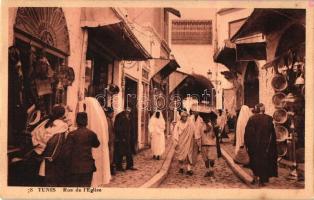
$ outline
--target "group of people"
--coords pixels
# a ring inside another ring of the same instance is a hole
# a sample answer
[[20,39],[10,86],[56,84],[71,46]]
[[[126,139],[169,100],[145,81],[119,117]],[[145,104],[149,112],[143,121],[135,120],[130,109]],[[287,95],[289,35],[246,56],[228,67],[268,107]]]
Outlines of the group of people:
[[[76,128],[69,127],[65,106],[59,105],[54,106],[50,115],[45,119],[41,120],[31,132],[34,149],[31,156],[38,160],[38,174],[41,180],[41,185],[58,187],[59,186],[84,187],[88,187],[92,186],[96,187],[110,183],[111,175],[115,175],[115,171],[136,170],[133,165],[133,157],[131,147],[132,132],[133,128],[130,117],[131,110],[127,108],[123,111],[118,113],[113,124],[114,109],[110,108],[103,109],[95,98],[87,97],[80,105],[80,111],[76,116]],[[126,169],[122,165],[124,156],[126,159]]]
[[52,112],[49,117],[38,124],[32,132],[32,142],[34,146],[33,156],[37,157],[39,161],[39,166],[38,175],[43,178],[42,183],[46,186],[76,186],[76,184],[83,186],[87,186],[91,184],[92,176],[93,173],[96,169],[92,154],[92,148],[96,148],[99,147],[100,143],[96,133],[86,128],[88,119],[86,112],[78,112],[76,119],[77,129],[69,132],[69,126],[66,122],[65,107],[61,105],[57,105],[53,107]]
[[205,166],[207,170],[204,176],[206,177],[214,175],[213,167],[217,156],[221,158],[221,154],[219,142],[219,137],[221,130],[217,122],[217,116],[214,112],[204,113],[201,114],[198,109],[198,106],[191,108],[190,115],[186,109],[182,109],[180,113],[180,120],[176,124],[173,130],[173,142],[176,147],[176,151],[177,159],[179,162],[179,173],[183,174],[185,170],[183,169],[186,165],[186,174],[192,176],[193,172],[192,168],[197,161],[197,157],[198,153],[201,153]]
[[[277,177],[277,157],[276,136],[273,121],[271,116],[265,114],[265,106],[261,103],[256,105],[253,111],[247,106],[243,105],[239,114],[236,125],[236,135],[235,160],[237,163],[244,164],[252,169],[254,176],[253,184],[257,184],[261,186],[268,182],[270,177]],[[197,154],[201,153],[207,171],[205,177],[214,175],[213,169],[216,158],[221,156],[220,144],[226,124],[226,118],[222,116],[221,112],[216,112],[212,111],[207,113],[200,112],[192,106],[190,114],[185,109],[181,110],[180,119],[176,124],[173,130],[173,141],[176,147],[176,153],[179,164],[179,173],[184,173],[184,168],[186,164],[186,174],[193,175],[192,167],[197,162]],[[243,155],[245,152],[247,156],[247,160]]]
[[265,113],[265,106],[261,103],[255,106],[252,111],[248,106],[244,105],[241,108],[238,118],[236,128],[236,134],[235,161],[248,167],[253,171],[254,177],[253,183],[263,187],[268,181],[270,177],[278,177],[277,166],[277,156],[276,135],[272,117],[266,114]]

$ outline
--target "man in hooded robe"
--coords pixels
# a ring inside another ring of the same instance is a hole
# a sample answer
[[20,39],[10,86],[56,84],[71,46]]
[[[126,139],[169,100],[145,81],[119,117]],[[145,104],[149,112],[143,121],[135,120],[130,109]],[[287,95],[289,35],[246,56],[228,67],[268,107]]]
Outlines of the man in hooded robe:
[[235,154],[237,154],[239,150],[239,149],[244,147],[244,138],[245,128],[249,119],[253,114],[248,106],[244,105],[241,108],[237,122],[236,129],[236,141]]
[[182,110],[180,114],[181,118],[180,119],[175,126],[173,132],[173,140],[176,147],[176,152],[180,167],[179,172],[183,174],[184,172],[184,166],[186,163],[187,167],[187,174],[191,176],[192,174],[193,176],[192,165],[196,162],[193,158],[194,143],[195,135],[194,125],[191,123],[192,121],[188,119],[188,114],[186,110]]
[[153,155],[153,158],[159,160],[165,150],[165,137],[164,133],[165,129],[165,121],[161,112],[160,111],[156,111],[152,116],[150,119],[148,127],[150,133],[152,138],[151,141],[151,147]]
[[260,185],[258,186],[262,186],[269,181],[269,177],[277,177],[278,173],[277,170],[277,155],[276,136],[272,117],[264,113],[265,111],[265,106],[261,103],[256,106],[256,111],[260,112],[250,117],[248,121],[245,130],[244,141],[249,155],[250,161],[249,165],[253,172],[254,176],[254,181]]
[[96,133],[100,143],[100,146],[97,148],[93,148],[92,151],[93,158],[95,159],[95,163],[97,171],[93,175],[91,186],[94,187],[98,187],[109,183],[111,178],[110,167],[109,150],[108,145],[109,139],[108,130],[108,126],[106,116],[103,109],[95,97],[86,97],[83,104],[86,109],[85,111],[88,115],[88,119],[87,128]]

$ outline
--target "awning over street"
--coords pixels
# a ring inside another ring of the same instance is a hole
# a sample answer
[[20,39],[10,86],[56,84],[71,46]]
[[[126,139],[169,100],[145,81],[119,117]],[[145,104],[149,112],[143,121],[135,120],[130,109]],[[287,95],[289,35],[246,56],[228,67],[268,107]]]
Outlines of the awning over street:
[[215,52],[214,56],[214,61],[218,63],[220,63],[224,65],[228,68],[232,68],[236,66],[236,47],[234,43],[232,43],[228,40],[225,41],[225,46],[221,49]]
[[254,37],[241,38],[241,40],[236,42],[237,43],[232,42],[229,40],[225,40],[225,44],[223,48],[217,51],[214,55],[214,61],[218,63],[224,64],[227,68],[231,69],[236,67],[238,61],[260,60],[265,60],[266,58],[266,42],[261,37],[263,36],[259,35],[255,35]]
[[83,8],[81,18],[81,28],[88,28],[89,38],[89,43],[93,45],[95,49],[99,49],[104,52],[109,56],[117,60],[145,60],[151,58],[151,56],[141,44],[134,34],[131,29],[125,21],[111,8]]
[[169,76],[172,72],[176,71],[177,68],[180,68],[180,66],[177,62],[175,58],[167,59],[160,58],[156,58],[155,60],[154,58],[154,66],[155,70],[151,77],[153,77],[158,74],[159,75],[161,79],[163,79]]
[[182,81],[184,81],[185,78],[189,76],[188,75],[182,72],[176,71],[171,74],[170,73],[169,80],[169,94],[173,92],[178,86]]
[[257,33],[261,33],[268,34],[273,31],[276,31],[282,28],[287,22],[292,20],[293,21],[299,22],[301,18],[305,18],[305,10],[303,9],[254,9],[254,10],[243,25],[238,31],[231,39],[232,43],[238,39],[246,36],[253,35]]

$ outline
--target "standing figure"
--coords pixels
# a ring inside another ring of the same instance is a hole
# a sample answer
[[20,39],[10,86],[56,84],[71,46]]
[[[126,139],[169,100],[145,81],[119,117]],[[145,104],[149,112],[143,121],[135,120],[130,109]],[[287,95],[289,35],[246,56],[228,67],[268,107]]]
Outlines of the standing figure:
[[104,113],[102,108],[97,99],[93,97],[85,97],[83,106],[86,108],[86,112],[88,116],[87,128],[96,133],[100,143],[100,146],[97,148],[93,148],[92,151],[93,158],[95,159],[95,163],[97,171],[93,173],[92,183],[92,187],[98,187],[109,183],[111,179],[110,167],[109,150],[108,143],[109,141],[108,126],[105,113]]
[[241,108],[237,122],[236,129],[236,141],[235,154],[237,154],[240,148],[244,148],[244,138],[245,128],[249,119],[253,114],[248,106],[244,105]]
[[153,155],[153,158],[159,160],[162,154],[164,153],[165,149],[165,137],[164,133],[165,129],[165,121],[161,112],[160,111],[156,111],[150,119],[148,127],[150,133],[152,138],[151,141],[151,147]]
[[67,163],[66,165],[68,177],[67,178],[68,186],[73,187],[90,187],[93,175],[96,170],[95,162],[92,155],[92,148],[96,148],[99,147],[100,143],[98,139],[97,134],[87,128],[86,128],[88,120],[87,113],[83,112],[77,113],[76,121],[78,129],[69,133],[66,140],[64,151],[65,156]]
[[180,121],[178,121],[174,128],[173,133],[173,137],[174,145],[176,146],[176,150],[177,158],[179,162],[180,168],[179,172],[183,174],[184,172],[184,164],[188,165],[187,166],[187,174],[191,176],[192,174],[193,176],[192,166],[195,161],[194,159],[193,161],[194,138],[195,129],[194,131],[194,125],[192,125],[191,120],[188,120],[188,114],[186,110],[183,110],[180,114],[181,116]]
[[217,125],[219,126],[220,130],[220,141],[221,143],[223,138],[228,138],[228,136],[226,132],[227,117],[225,113],[220,109],[218,111]]
[[205,173],[204,177],[212,176],[215,174],[214,173],[213,169],[216,157],[214,152],[216,147],[216,135],[214,131],[214,128],[211,121],[209,117],[205,117],[204,115],[202,126],[201,139],[201,152],[204,163],[207,170],[206,175]]
[[113,120],[114,112],[113,108],[109,107],[105,110],[107,121],[108,126],[109,140],[108,144],[109,148],[110,166],[111,175],[115,175],[115,171],[114,150],[114,145],[115,137],[113,124]]
[[264,113],[265,109],[264,105],[260,103],[255,108],[259,113],[252,116],[248,121],[245,131],[244,141],[249,155],[250,161],[249,165],[253,172],[254,176],[254,181],[258,183],[261,187],[262,186],[269,181],[269,177],[277,177],[277,157],[276,136],[272,117]]
[[114,125],[115,135],[115,141],[116,161],[116,170],[119,171],[125,171],[125,170],[122,165],[123,157],[126,157],[127,166],[126,167],[127,170],[137,170],[134,166],[132,153],[131,142],[131,134],[132,128],[130,116],[131,109],[127,108],[123,111],[118,114],[117,115],[115,119]]

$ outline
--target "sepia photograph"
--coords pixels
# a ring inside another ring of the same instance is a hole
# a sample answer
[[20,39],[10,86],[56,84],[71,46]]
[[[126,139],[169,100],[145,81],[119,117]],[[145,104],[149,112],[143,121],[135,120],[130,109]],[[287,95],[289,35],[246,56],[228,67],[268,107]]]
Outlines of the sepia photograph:
[[[293,6],[259,6],[257,1],[251,6],[233,3],[219,5],[218,1],[213,4],[168,4],[123,3],[100,1],[96,5],[82,4],[61,5],[46,1],[41,1],[34,5],[9,4],[4,7],[7,19],[5,26],[6,33],[2,68],[3,86],[1,105],[4,110],[1,117],[1,135],[3,156],[1,160],[4,190],[21,189],[23,194],[49,195],[75,193],[81,198],[80,193],[98,193],[98,197],[108,198],[107,191],[155,190],[158,199],[158,191],[187,191],[195,189],[202,191],[229,190],[255,192],[264,191],[262,198],[268,198],[266,190],[295,192],[295,194],[312,191],[313,183],[313,128],[311,118],[313,105],[312,80],[313,50],[313,29],[313,16],[314,1],[303,1]],[[194,198],[205,199],[210,197],[194,191]],[[2,191],[1,198],[17,197]],[[224,198],[222,191],[218,197],[211,193],[211,198]],[[144,193],[139,198],[149,198]],[[227,198],[238,198],[235,194]]]

